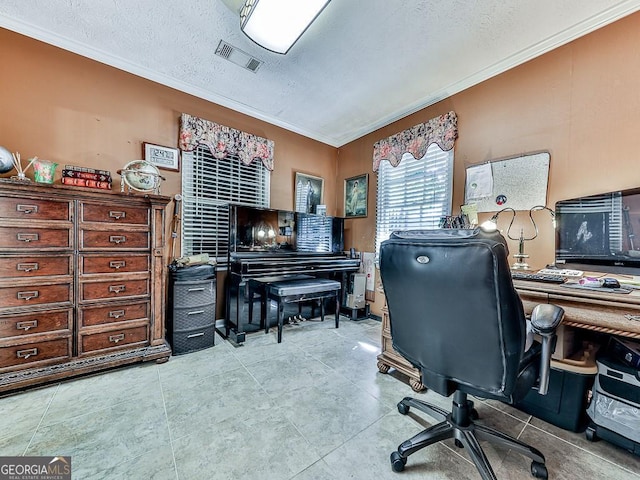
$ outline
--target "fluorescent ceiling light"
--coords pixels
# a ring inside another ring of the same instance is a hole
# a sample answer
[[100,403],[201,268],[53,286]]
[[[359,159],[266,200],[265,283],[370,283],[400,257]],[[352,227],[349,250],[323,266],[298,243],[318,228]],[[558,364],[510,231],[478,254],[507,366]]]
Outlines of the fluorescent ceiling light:
[[285,54],[326,6],[330,0],[246,0],[245,4],[240,11],[241,29],[249,38],[259,45],[276,53]]

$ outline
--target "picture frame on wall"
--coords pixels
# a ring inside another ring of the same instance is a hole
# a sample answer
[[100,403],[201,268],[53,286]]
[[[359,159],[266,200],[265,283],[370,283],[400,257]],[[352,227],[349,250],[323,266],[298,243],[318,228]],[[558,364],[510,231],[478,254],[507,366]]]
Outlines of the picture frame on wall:
[[298,172],[295,173],[294,196],[294,209],[296,212],[317,214],[317,206],[323,204],[324,179],[322,178]]
[[144,142],[143,144],[144,158],[147,162],[151,163],[161,169],[173,171],[180,171],[179,156],[179,149],[162,146]]
[[348,218],[367,217],[368,187],[368,173],[356,176],[345,179],[344,184],[344,207],[345,217]]

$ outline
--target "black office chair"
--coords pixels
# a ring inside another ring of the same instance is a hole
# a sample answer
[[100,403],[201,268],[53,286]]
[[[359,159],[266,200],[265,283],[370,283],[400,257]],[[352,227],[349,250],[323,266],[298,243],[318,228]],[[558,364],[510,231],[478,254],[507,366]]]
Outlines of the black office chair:
[[540,393],[545,394],[547,390],[551,355],[555,346],[555,331],[565,312],[555,305],[537,305],[531,316],[533,331],[541,335],[542,345],[536,342],[525,352],[526,322],[521,301],[512,283],[507,257],[508,253],[504,238],[498,232],[488,233],[481,230],[448,229],[444,230],[396,232],[382,244],[380,254],[380,271],[387,302],[394,348],[422,372],[422,384],[444,396],[453,395],[452,412],[407,396],[398,405],[399,413],[406,414],[413,407],[441,421],[404,442],[391,455],[392,469],[399,472],[404,469],[408,455],[434,443],[454,437],[456,446],[466,448],[483,479],[496,479],[495,474],[478,441],[488,441],[511,449],[532,459],[531,474],[538,478],[548,478],[544,457],[540,451],[518,440],[491,428],[474,422],[478,415],[467,395],[513,403],[524,396],[538,383]]

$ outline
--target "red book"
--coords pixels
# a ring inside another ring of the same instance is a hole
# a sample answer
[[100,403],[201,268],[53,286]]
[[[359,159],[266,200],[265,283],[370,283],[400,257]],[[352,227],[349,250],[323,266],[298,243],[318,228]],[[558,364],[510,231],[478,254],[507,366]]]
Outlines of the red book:
[[62,177],[62,182],[63,184],[76,186],[109,190],[112,188],[111,182],[106,182],[93,180],[89,180],[81,178]]

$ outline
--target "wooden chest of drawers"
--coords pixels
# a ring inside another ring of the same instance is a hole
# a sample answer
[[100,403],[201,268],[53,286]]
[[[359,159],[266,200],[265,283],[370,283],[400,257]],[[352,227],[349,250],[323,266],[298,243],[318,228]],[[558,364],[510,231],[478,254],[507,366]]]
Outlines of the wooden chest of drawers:
[[171,353],[164,337],[164,297],[166,270],[164,218],[168,198],[154,195],[134,196],[58,186],[45,186],[0,180],[0,392],[7,391],[134,362],[150,360],[166,361]]

